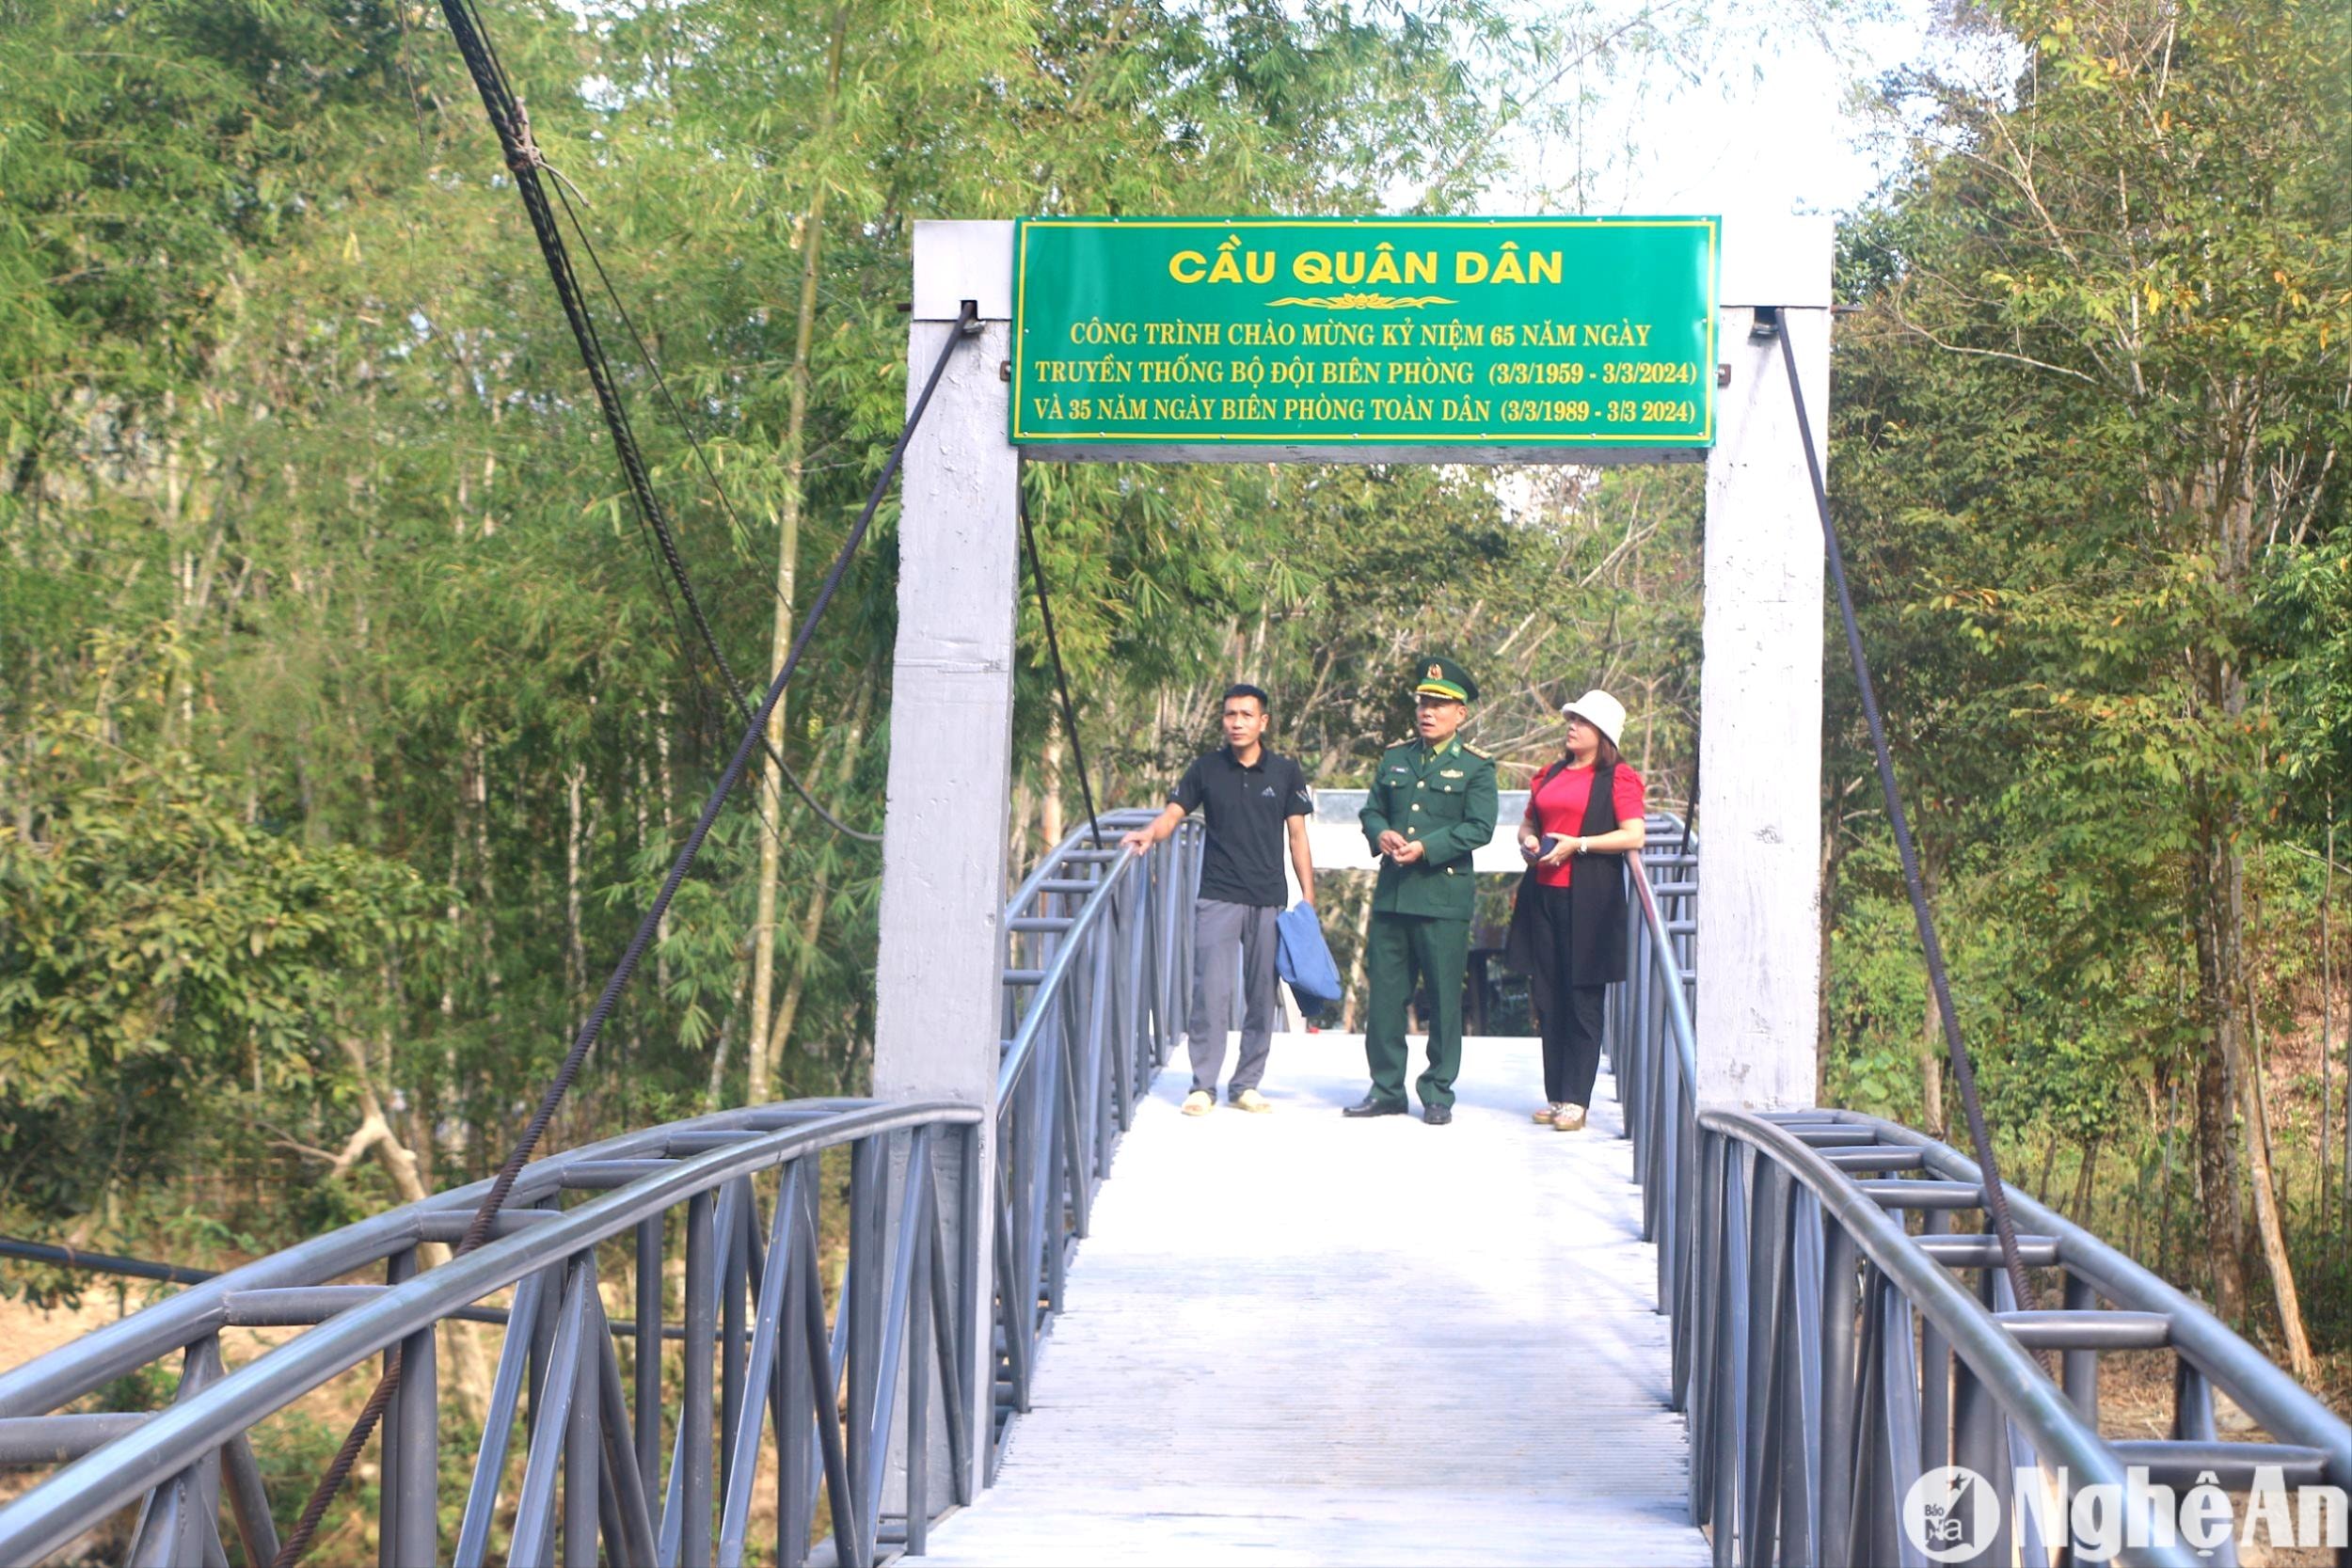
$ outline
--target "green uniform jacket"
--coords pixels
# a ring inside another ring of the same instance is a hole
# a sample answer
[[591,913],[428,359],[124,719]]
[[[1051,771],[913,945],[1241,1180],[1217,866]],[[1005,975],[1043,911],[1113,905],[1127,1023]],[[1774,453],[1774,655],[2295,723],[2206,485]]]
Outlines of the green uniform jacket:
[[1423,859],[1404,866],[1382,858],[1375,888],[1374,911],[1467,921],[1472,917],[1475,900],[1471,854],[1493,838],[1498,812],[1496,770],[1491,760],[1454,739],[1437,752],[1429,751],[1417,739],[1385,752],[1359,819],[1375,855],[1381,832],[1392,830],[1425,847]]

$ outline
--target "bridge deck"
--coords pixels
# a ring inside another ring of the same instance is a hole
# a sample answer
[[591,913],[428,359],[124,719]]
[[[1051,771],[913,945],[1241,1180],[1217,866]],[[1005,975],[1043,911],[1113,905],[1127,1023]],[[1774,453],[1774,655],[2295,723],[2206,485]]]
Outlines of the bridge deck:
[[1529,1122],[1541,1082],[1534,1041],[1470,1040],[1454,1124],[1432,1129],[1412,1118],[1345,1121],[1337,1110],[1363,1090],[1359,1038],[1327,1034],[1277,1037],[1266,1091],[1278,1109],[1257,1117],[1225,1108],[1193,1121],[1176,1112],[1189,1079],[1181,1058],[1161,1074],[1119,1154],[1070,1275],[1068,1304],[1041,1354],[1032,1413],[1015,1419],[996,1485],[933,1530],[926,1564],[1548,1562],[1701,1563],[1708,1551],[1686,1514],[1687,1435],[1683,1418],[1667,1412],[1668,1320],[1655,1313],[1654,1251],[1639,1241],[1639,1198],[1606,1078],[1587,1132],[1564,1135]]

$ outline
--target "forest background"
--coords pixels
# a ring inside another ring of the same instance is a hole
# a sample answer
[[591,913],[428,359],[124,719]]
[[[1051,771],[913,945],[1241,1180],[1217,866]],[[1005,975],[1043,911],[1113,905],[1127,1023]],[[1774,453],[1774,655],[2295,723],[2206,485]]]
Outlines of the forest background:
[[[407,2],[0,0],[0,1230],[210,1264],[486,1170],[567,1039],[731,743],[734,720],[648,550],[502,166],[436,9]],[[1908,69],[1870,87],[1906,156],[1842,226],[1830,481],[1992,1121],[2010,1170],[2342,1392],[2352,1362],[2352,1125],[2338,818],[2352,809],[2352,11],[2302,0],[1987,0],[1943,24],[2011,65],[1989,85]],[[930,215],[1476,210],[1530,135],[1582,135],[1601,97],[1721,43],[1706,7],[1351,6],[1327,0],[845,0],[802,8],[682,0],[634,8],[501,0],[492,33],[633,327],[596,303],[699,588],[736,671],[759,673],[876,473],[902,410],[909,225]],[[1598,684],[1632,707],[1627,752],[1668,810],[1688,800],[1697,724],[1698,472],[1030,466],[1026,475],[1098,800],[1146,803],[1213,735],[1215,693],[1242,677],[1275,692],[1276,739],[1323,784],[1355,784],[1406,723],[1400,671],[1423,647],[1452,652],[1487,689],[1475,733],[1516,784],[1557,752],[1559,701]],[[772,775],[763,802],[724,818],[552,1135],[562,1144],[740,1099],[858,1091],[869,1068],[877,848],[829,829]],[[1950,1115],[1926,988],[1850,681],[1833,659],[1825,736],[1822,1095],[1935,1129]],[[777,749],[837,817],[876,832],[889,729],[894,554],[888,514],[785,705]],[[1022,606],[1015,850],[1031,855],[1078,811],[1032,603]],[[1361,889],[1326,897],[1348,960]],[[8,1291],[70,1291],[72,1278],[11,1268]]]

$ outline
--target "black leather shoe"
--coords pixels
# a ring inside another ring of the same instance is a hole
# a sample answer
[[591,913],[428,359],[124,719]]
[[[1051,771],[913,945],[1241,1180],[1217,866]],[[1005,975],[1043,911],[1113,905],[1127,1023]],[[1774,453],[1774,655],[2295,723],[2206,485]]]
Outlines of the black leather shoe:
[[1406,1114],[1406,1107],[1404,1103],[1385,1101],[1369,1093],[1360,1102],[1343,1108],[1343,1116],[1353,1118],[1374,1117]]
[[1427,1106],[1422,1110],[1422,1118],[1426,1125],[1440,1126],[1449,1125],[1453,1118],[1452,1108],[1444,1106]]

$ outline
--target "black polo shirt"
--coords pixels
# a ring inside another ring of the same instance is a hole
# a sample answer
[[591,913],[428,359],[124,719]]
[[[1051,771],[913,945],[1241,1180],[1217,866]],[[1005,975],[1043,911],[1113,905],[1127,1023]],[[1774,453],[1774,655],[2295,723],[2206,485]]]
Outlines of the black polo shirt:
[[1197,758],[1189,767],[1170,798],[1187,811],[1203,811],[1207,829],[1199,897],[1219,901],[1280,909],[1288,902],[1283,865],[1287,817],[1310,815],[1312,804],[1303,772],[1294,760],[1262,748],[1257,763],[1244,768],[1228,746]]

